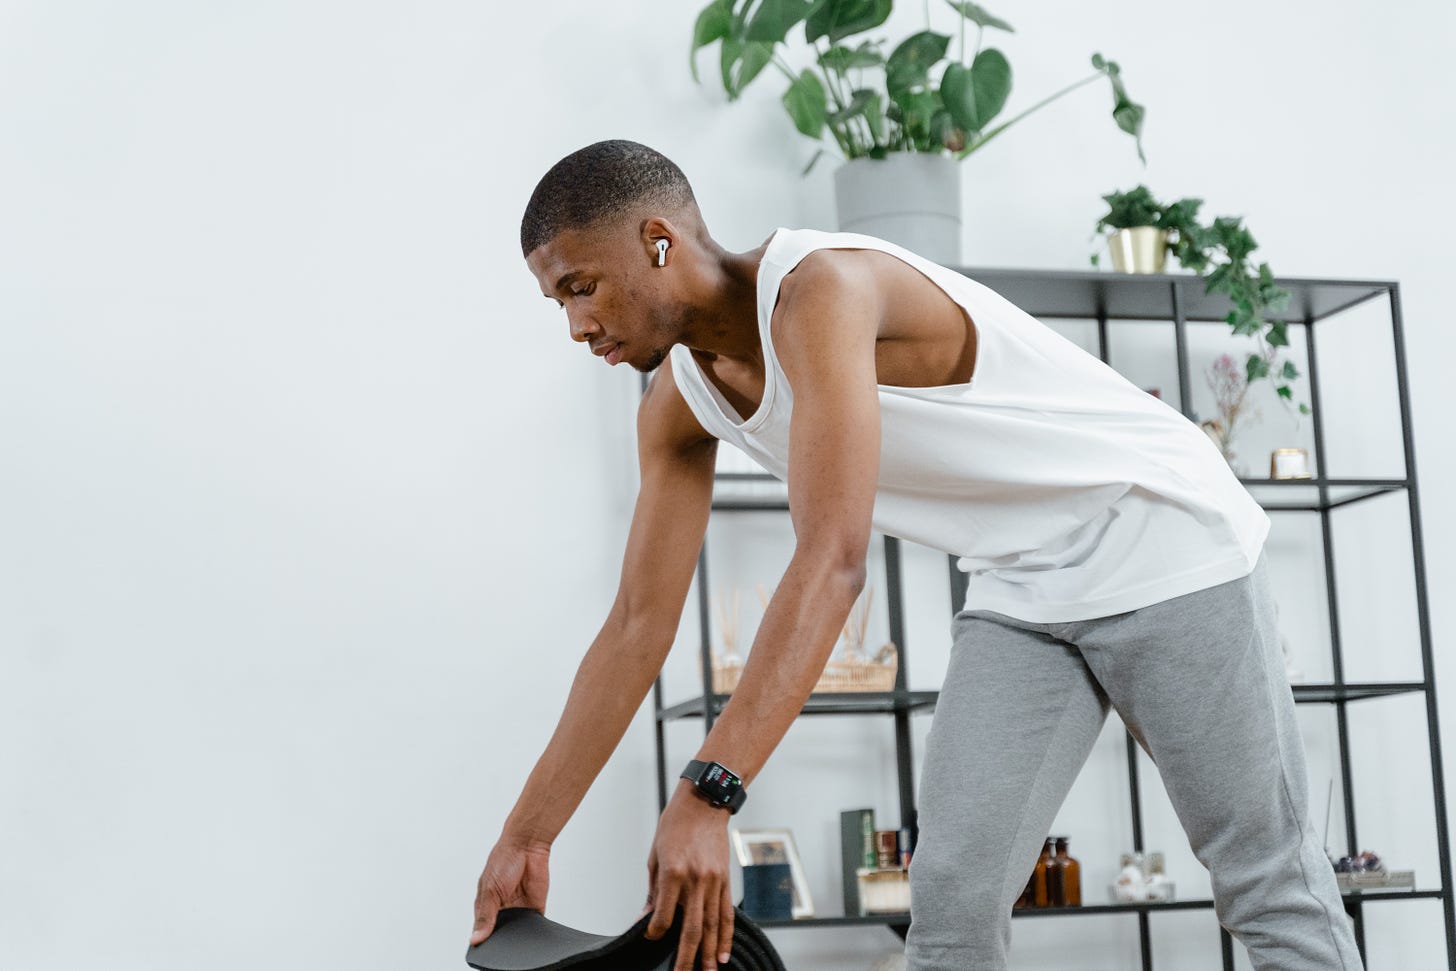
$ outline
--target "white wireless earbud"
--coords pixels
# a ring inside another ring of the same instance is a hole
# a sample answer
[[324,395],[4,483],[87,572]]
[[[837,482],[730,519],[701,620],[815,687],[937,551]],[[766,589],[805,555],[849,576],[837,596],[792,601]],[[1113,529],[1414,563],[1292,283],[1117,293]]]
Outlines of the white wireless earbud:
[[669,246],[669,241],[665,239],[658,239],[656,243],[658,253],[657,266],[665,266],[666,253]]

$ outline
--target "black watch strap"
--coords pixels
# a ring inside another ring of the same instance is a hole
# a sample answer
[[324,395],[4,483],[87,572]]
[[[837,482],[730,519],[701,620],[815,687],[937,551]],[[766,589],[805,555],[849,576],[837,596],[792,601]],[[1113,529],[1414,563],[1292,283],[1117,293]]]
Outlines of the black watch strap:
[[728,809],[731,815],[736,813],[746,801],[746,791],[739,777],[720,763],[691,759],[679,777],[692,781],[699,794],[713,805]]

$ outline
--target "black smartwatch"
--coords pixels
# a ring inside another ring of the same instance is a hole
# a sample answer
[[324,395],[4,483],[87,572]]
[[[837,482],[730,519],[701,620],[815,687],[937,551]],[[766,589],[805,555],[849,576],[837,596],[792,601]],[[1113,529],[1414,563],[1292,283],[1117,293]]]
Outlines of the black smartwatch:
[[680,776],[691,781],[699,795],[716,807],[729,809],[730,814],[736,814],[746,800],[746,790],[740,777],[719,763],[691,760]]

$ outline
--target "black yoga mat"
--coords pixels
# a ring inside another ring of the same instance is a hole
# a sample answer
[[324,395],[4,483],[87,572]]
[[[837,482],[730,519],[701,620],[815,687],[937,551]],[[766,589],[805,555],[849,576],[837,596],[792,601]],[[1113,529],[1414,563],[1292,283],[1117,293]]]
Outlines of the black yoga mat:
[[[466,950],[466,963],[480,971],[649,971],[670,971],[676,953],[682,925],[682,910],[678,911],[673,925],[661,939],[652,942],[643,936],[653,915],[645,914],[628,930],[616,938],[584,932],[555,922],[528,908],[501,909],[492,936]],[[733,971],[784,971],[784,966],[765,934],[736,906],[730,962],[719,967]],[[693,968],[701,968],[701,962],[695,959]]]

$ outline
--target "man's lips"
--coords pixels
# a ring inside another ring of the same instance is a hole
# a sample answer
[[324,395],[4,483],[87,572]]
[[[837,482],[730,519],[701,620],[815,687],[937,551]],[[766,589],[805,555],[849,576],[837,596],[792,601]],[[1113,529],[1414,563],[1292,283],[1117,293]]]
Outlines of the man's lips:
[[603,344],[593,348],[593,353],[599,356],[603,356],[609,365],[615,365],[621,361],[621,342],[612,342]]

